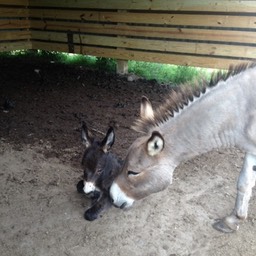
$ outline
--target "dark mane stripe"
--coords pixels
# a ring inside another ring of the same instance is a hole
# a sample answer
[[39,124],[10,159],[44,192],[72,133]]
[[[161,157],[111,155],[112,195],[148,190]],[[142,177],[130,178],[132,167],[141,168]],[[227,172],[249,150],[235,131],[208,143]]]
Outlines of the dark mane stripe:
[[223,71],[219,71],[212,74],[210,81],[207,81],[204,79],[199,80],[192,84],[182,84],[179,86],[172,88],[164,103],[157,108],[154,112],[154,119],[145,119],[141,118],[137,119],[132,127],[135,130],[139,132],[146,133],[153,127],[158,126],[162,123],[166,122],[168,119],[173,117],[175,112],[177,113],[181,111],[186,106],[196,98],[202,97],[205,93],[207,88],[215,87],[220,81],[225,81],[229,78],[234,76],[248,69],[256,66],[256,62],[252,63],[248,63],[242,64],[235,66],[230,66],[227,72]]

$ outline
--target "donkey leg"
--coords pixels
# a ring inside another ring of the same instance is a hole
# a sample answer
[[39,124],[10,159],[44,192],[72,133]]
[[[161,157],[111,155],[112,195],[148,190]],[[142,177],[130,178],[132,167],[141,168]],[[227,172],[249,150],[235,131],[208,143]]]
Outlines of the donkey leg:
[[240,173],[237,185],[237,195],[236,200],[235,207],[232,213],[228,216],[220,220],[213,225],[214,228],[220,231],[228,233],[229,232],[233,232],[239,229],[239,223],[247,218],[247,214],[249,201],[251,196],[252,190],[255,184],[256,176],[256,156],[251,154],[247,153],[244,162],[243,167]]

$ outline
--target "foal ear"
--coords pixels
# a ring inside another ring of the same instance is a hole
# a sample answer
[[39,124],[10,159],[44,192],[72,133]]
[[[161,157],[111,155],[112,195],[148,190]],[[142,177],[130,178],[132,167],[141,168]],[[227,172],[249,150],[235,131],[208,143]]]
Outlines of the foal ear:
[[149,140],[147,142],[147,151],[150,156],[154,156],[158,154],[163,150],[164,146],[164,140],[160,133],[156,131],[154,131],[151,136]]
[[143,96],[142,96],[141,100],[140,113],[141,118],[146,119],[154,119],[154,113],[151,102],[149,101],[147,97]]
[[111,127],[110,127],[107,132],[105,138],[102,140],[101,145],[102,148],[105,153],[112,147],[115,141],[115,136],[114,129]]
[[84,122],[82,122],[82,129],[81,136],[82,142],[86,147],[87,148],[92,145],[94,139],[92,134],[87,127],[86,123]]

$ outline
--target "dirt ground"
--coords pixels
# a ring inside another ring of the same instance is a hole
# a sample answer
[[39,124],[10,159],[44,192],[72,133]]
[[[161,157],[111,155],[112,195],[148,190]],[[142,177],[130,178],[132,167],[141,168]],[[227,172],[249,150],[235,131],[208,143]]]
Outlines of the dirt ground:
[[[237,150],[212,152],[194,159],[179,166],[175,171],[173,184],[166,190],[135,203],[134,207],[126,211],[112,208],[99,219],[93,222],[85,221],[83,214],[90,204],[89,200],[76,192],[76,184],[82,176],[80,165],[83,149],[80,139],[80,123],[82,119],[96,131],[97,136],[103,137],[98,131],[105,133],[109,125],[115,126],[116,142],[112,151],[124,158],[127,149],[138,134],[131,130],[130,126],[138,114],[140,98],[144,94],[151,99],[154,106],[159,105],[169,89],[167,85],[160,85],[153,81],[140,80],[128,83],[127,78],[86,69],[82,67],[63,65],[44,60],[21,57],[14,59],[1,59],[0,64],[0,236],[0,256],[44,256],[64,256],[108,256],[113,255],[132,256],[155,256],[222,255],[243,256],[256,255],[256,201],[254,192],[251,201],[248,220],[242,224],[238,233],[224,234],[214,230],[211,226],[215,219],[230,213],[234,205],[236,189],[236,180],[242,163],[243,153]],[[2,111],[9,107],[9,112]]]

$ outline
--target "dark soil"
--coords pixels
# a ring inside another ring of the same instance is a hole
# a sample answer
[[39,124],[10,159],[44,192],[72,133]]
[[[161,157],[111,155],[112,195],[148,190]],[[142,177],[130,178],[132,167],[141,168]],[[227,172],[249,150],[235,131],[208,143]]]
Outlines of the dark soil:
[[[117,154],[124,156],[126,150],[134,137],[130,129],[133,121],[138,115],[140,100],[142,94],[154,99],[153,102],[158,104],[163,96],[168,92],[168,86],[156,84],[156,81],[137,80],[136,82],[128,82],[126,77],[122,77],[117,75],[95,70],[91,70],[80,66],[71,66],[63,64],[52,63],[48,60],[35,58],[26,58],[9,59],[2,60],[0,64],[0,80],[1,84],[0,91],[0,101],[3,109],[7,99],[11,104],[8,114],[1,111],[0,128],[0,137],[7,142],[14,142],[15,146],[26,144],[42,143],[48,141],[52,146],[50,151],[44,152],[47,157],[62,157],[61,151],[71,147],[80,145],[80,128],[82,120],[86,122],[88,126],[95,130],[98,137],[103,135],[96,131],[104,133],[109,126],[113,126],[116,130],[118,150]],[[62,159],[77,166],[80,162],[81,156],[79,150],[78,156],[70,159]]]

